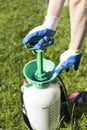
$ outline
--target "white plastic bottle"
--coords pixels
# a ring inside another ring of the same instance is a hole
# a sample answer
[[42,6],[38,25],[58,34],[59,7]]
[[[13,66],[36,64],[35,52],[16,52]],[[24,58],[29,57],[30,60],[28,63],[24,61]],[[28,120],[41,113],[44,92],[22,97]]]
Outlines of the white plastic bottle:
[[33,129],[36,130],[55,130],[58,124],[60,116],[60,106],[61,98],[60,85],[57,80],[55,83],[49,83],[47,88],[41,89],[39,89],[32,85],[28,87],[24,87],[23,97],[25,109],[26,109],[27,116]]

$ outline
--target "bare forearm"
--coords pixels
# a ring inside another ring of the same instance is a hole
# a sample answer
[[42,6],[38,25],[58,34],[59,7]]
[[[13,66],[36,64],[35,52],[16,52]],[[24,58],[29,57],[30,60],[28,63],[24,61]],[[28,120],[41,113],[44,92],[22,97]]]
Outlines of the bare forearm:
[[71,37],[70,48],[72,48],[76,50],[80,50],[82,46],[83,41],[86,34],[87,28],[87,0],[73,0],[73,1],[71,0],[70,3],[70,14],[71,28]]
[[64,1],[66,0],[50,0],[48,8],[47,15],[49,15],[59,17],[61,13],[62,7],[63,9]]

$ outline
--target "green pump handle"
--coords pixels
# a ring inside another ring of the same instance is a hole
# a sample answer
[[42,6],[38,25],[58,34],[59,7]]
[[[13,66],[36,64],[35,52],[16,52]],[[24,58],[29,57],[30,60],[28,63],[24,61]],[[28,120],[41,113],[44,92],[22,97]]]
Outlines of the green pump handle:
[[46,80],[47,76],[46,78],[46,73],[43,69],[43,52],[46,52],[47,48],[47,46],[43,46],[40,50],[36,50],[33,46],[34,45],[26,44],[25,47],[30,50],[35,54],[37,54],[37,70],[35,74],[35,78],[38,80],[42,81]]
[[[39,50],[36,50],[33,45],[32,45],[28,43],[28,44],[25,45],[26,48],[30,50],[35,54],[37,54],[37,70],[35,74],[35,78],[40,81],[43,81],[47,79],[46,73],[43,68],[43,52],[46,52],[48,46],[41,46],[43,47]],[[52,79],[54,80],[57,76],[58,75],[54,72],[52,77],[54,77]]]
[[42,50],[38,50],[37,53],[37,67],[36,78],[41,81],[46,80],[47,76],[46,78],[46,73],[43,68],[43,51]]
[[[35,51],[38,50],[33,47],[35,46],[28,43],[26,45],[25,43],[25,48],[26,48],[35,52]],[[47,50],[48,46],[48,45],[46,44],[39,49],[45,52]]]

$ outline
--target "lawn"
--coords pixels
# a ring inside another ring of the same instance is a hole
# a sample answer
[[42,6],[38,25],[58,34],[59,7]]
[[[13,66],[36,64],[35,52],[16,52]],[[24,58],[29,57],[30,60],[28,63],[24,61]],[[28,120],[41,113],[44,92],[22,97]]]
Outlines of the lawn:
[[[29,61],[35,58],[35,55],[32,54],[31,51],[25,49],[25,48],[22,43],[23,38],[28,32],[30,30],[36,26],[43,23],[45,14],[46,14],[47,6],[44,2],[45,1],[37,0],[38,1],[32,0],[0,0],[0,130],[26,130],[26,128],[22,117],[20,121],[19,119],[21,111],[20,92],[20,88],[23,83],[24,78],[23,73],[22,71],[25,64]],[[59,23],[55,37],[55,42],[53,46],[49,48],[47,52],[44,55],[45,58],[52,60],[55,64],[59,64],[59,58],[61,53],[65,51],[68,47],[70,40],[70,26],[69,15],[69,11],[68,7],[65,7],[62,12],[61,18]],[[87,61],[87,35],[84,41],[82,50],[83,54],[83,55],[80,66],[78,71],[76,73],[71,67],[69,74],[64,71],[62,72],[61,77],[62,78],[65,85],[68,93],[75,91],[82,90],[83,90],[87,91],[87,65],[86,67]],[[78,123],[79,129],[80,130],[87,130],[87,105],[75,108],[75,117]],[[70,124],[65,124],[66,128],[61,128],[61,130],[70,130]]]

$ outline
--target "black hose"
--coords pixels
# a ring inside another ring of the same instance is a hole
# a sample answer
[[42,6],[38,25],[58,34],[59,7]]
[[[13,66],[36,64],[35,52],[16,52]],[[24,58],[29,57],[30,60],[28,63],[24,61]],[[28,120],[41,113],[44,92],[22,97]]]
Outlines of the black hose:
[[[77,130],[78,128],[76,124],[74,119],[74,115],[72,113],[71,107],[69,101],[68,102],[67,92],[66,88],[61,78],[58,76],[59,82],[61,86],[60,90],[61,88],[61,110],[62,112],[63,111],[65,121],[72,123],[71,124],[71,129],[73,130]],[[61,113],[62,113],[61,111],[60,114]]]

